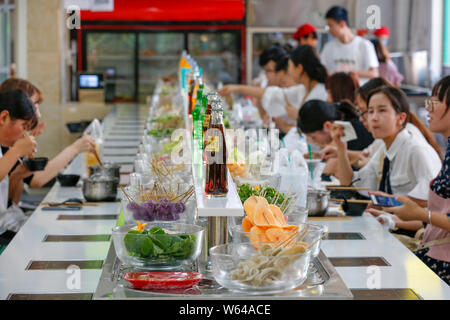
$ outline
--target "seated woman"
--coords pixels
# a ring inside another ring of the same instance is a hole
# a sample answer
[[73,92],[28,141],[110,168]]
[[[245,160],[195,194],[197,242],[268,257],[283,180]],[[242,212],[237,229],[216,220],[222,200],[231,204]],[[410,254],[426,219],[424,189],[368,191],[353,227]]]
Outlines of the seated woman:
[[[429,181],[439,173],[441,165],[440,157],[437,151],[423,139],[417,139],[412,133],[405,129],[412,116],[406,96],[401,90],[393,87],[381,87],[371,92],[368,97],[368,124],[374,138],[382,139],[384,145],[370,159],[368,163],[359,172],[354,172],[347,155],[347,145],[340,140],[343,134],[342,128],[336,125],[332,129],[332,137],[337,148],[338,160],[337,176],[342,184],[347,185],[354,181],[354,185],[358,187],[366,187],[372,190],[376,190],[395,195],[406,195],[421,205],[425,207],[428,199],[427,189]],[[414,222],[398,222],[396,227],[414,232],[422,227],[422,223]]]
[[[25,180],[25,182],[34,188],[40,188],[56,176],[74,157],[80,153],[95,150],[95,140],[88,135],[84,135],[62,151],[55,157],[49,161],[44,171],[36,172]],[[43,97],[40,91],[32,84],[26,80],[13,78],[15,79],[6,79],[0,86],[0,92],[2,92],[13,89],[18,89],[22,90],[26,93],[33,103],[35,108],[37,119],[40,119],[39,104],[43,102]],[[20,186],[18,186],[19,190],[14,193],[13,201],[17,203],[20,199],[21,192],[20,190]],[[44,130],[43,126],[38,126],[39,134]],[[7,155],[5,148],[4,151]]]
[[[4,239],[10,239],[19,229],[25,222],[27,218],[20,209],[14,206],[8,206],[9,181],[9,173],[20,158],[34,153],[36,145],[34,137],[27,135],[26,131],[33,129],[37,123],[35,109],[32,103],[23,91],[17,89],[0,93],[0,145],[10,148],[6,155],[0,151],[0,242],[4,243]],[[19,176],[22,178],[30,174],[30,173],[21,162],[11,174],[11,177]]]
[[386,208],[385,210],[393,213],[401,220],[406,221],[417,220],[427,223],[422,242],[425,248],[414,253],[450,286],[450,176],[450,76],[447,76],[437,83],[433,89],[432,93],[432,97],[427,103],[427,109],[429,113],[429,127],[431,131],[444,135],[448,140],[447,148],[443,165],[439,173],[435,179],[431,181],[428,193],[428,209],[423,208],[404,196],[399,196],[395,198],[404,204],[400,207]]
[[359,88],[359,80],[357,75],[352,72],[348,73],[344,72],[337,72],[330,76],[327,80],[325,84],[328,94],[327,102],[336,103],[345,100],[347,100],[355,104],[356,92]]
[[371,134],[365,129],[358,119],[358,115],[352,105],[348,102],[344,101],[338,104],[334,104],[320,100],[310,100],[304,104],[300,110],[297,125],[300,131],[306,135],[309,141],[323,148],[333,142],[331,134],[331,130],[335,121],[337,120],[350,122],[356,133],[357,139],[348,142],[348,147],[351,150],[362,150],[372,143],[373,139]]
[[[392,84],[386,79],[378,77],[371,79],[362,86],[356,91],[356,102],[355,107],[358,111],[360,115],[360,120],[366,129],[370,132],[370,130],[367,119],[368,113],[367,102],[366,102],[370,92],[384,86],[392,87]],[[383,141],[380,139],[375,139],[374,142],[362,151],[348,151],[347,153],[351,163],[355,168],[361,168],[366,165],[372,155],[373,156],[377,151],[377,150],[383,146]],[[421,121],[413,114],[411,114],[411,120],[406,125],[405,129],[407,130],[417,138],[428,142],[435,150],[439,150],[439,147],[433,135],[425,127]],[[327,160],[331,158],[337,158],[337,149],[333,144],[323,149],[321,154],[322,160]]]

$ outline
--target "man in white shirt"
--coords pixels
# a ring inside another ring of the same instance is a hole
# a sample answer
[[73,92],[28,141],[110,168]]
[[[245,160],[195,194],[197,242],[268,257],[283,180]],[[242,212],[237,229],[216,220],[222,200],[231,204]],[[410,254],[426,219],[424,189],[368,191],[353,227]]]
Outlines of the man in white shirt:
[[327,23],[329,28],[329,32],[335,39],[327,43],[322,51],[321,56],[322,63],[326,66],[330,74],[337,72],[348,72],[352,71],[358,74],[361,84],[365,83],[369,78],[379,77],[378,68],[379,64],[375,50],[373,45],[370,41],[358,36],[354,35],[348,25],[348,14],[345,8],[339,6],[335,6],[328,10],[326,17]]

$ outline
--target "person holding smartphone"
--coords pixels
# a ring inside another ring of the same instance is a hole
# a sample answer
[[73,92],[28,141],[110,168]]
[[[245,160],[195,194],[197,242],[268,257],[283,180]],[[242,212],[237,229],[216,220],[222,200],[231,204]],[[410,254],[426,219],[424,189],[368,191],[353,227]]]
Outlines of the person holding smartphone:
[[[374,137],[383,140],[383,146],[375,153],[364,167],[355,173],[350,164],[347,153],[347,145],[341,141],[342,128],[335,126],[331,129],[334,142],[338,151],[338,167],[336,176],[344,186],[355,180],[359,180],[353,184],[358,187],[366,187],[372,190],[377,190],[389,195],[405,195],[425,208],[428,198],[428,185],[430,180],[437,175],[441,167],[440,154],[424,139],[417,139],[410,131],[406,130],[406,125],[411,119],[408,101],[405,94],[399,89],[392,87],[381,87],[372,91],[368,97],[368,115],[367,122],[370,130]],[[413,236],[424,225],[419,221],[405,221],[397,220],[396,225],[404,235]],[[372,214],[377,215],[375,210]]]
[[426,102],[426,107],[429,114],[429,127],[431,131],[444,135],[448,139],[448,143],[446,152],[442,167],[438,175],[433,179],[429,185],[428,196],[428,207],[424,208],[418,205],[407,197],[403,196],[396,197],[396,200],[402,202],[402,206],[383,209],[395,214],[395,216],[404,221],[417,220],[427,223],[427,226],[423,235],[422,244],[426,247],[414,253],[450,286],[450,171],[450,76],[447,76],[438,82],[433,89],[432,94],[432,98]]

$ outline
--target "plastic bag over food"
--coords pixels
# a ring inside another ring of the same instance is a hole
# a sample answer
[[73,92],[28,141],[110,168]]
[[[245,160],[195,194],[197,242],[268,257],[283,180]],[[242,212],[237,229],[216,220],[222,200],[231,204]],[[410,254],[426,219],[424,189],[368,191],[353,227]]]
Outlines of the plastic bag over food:
[[306,207],[307,195],[308,179],[307,177],[309,173],[308,168],[302,154],[299,150],[295,150],[289,155],[288,149],[284,148],[280,150],[280,174],[281,176],[280,191],[284,193],[290,192],[290,196],[299,196],[295,206]]
[[89,125],[85,130],[84,133],[85,133],[89,134],[92,138],[96,140],[97,144],[102,143],[103,143],[103,129],[102,125],[99,120],[95,118]]

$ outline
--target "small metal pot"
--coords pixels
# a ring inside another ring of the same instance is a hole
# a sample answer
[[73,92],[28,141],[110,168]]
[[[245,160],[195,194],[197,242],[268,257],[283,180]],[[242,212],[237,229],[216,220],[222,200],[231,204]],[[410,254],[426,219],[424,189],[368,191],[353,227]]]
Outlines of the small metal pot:
[[82,189],[84,198],[88,201],[92,202],[109,201],[115,201],[117,196],[117,189],[119,181],[116,177],[107,177],[98,175],[94,175],[89,178],[83,180],[83,185]]
[[89,166],[89,176],[91,176],[95,174],[100,174],[101,176],[110,177],[114,177],[120,180],[120,165],[106,162],[103,166]]
[[308,191],[307,198],[308,216],[323,216],[327,213],[328,207],[329,191],[323,190],[317,190],[309,189]]

